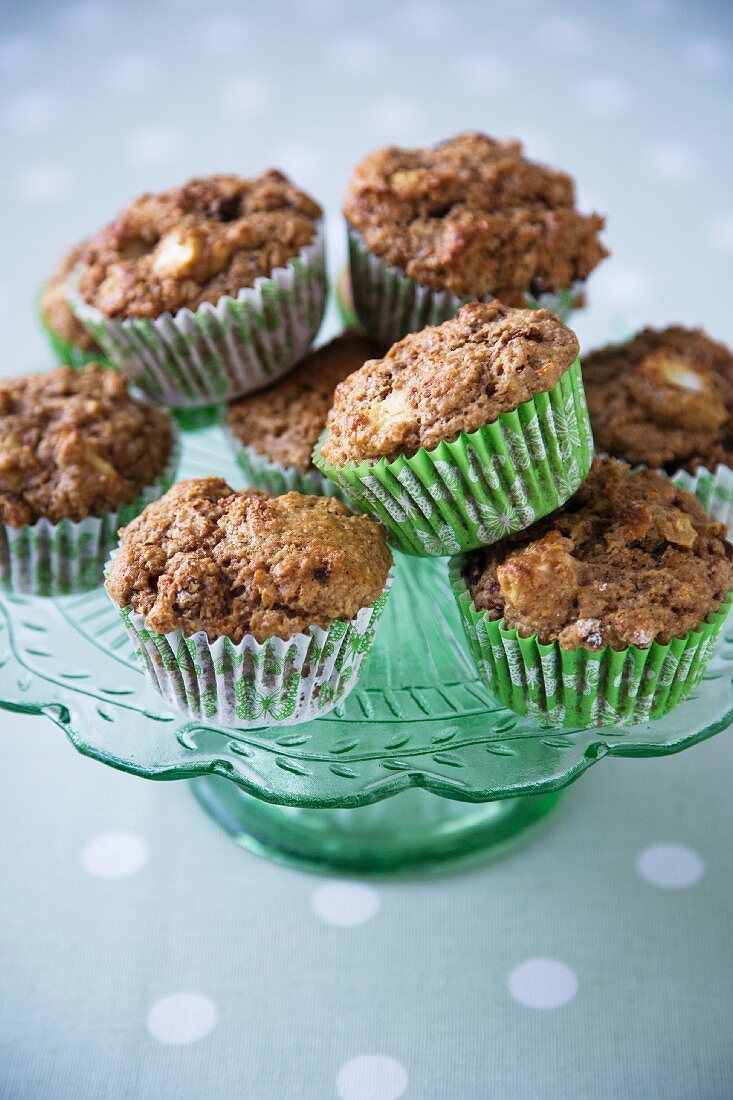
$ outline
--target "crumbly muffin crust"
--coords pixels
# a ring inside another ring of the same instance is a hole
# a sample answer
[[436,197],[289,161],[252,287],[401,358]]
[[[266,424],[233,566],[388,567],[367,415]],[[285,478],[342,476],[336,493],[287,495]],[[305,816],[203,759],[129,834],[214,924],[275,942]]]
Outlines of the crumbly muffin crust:
[[432,450],[442,440],[453,442],[462,432],[471,433],[539,393],[549,391],[574,362],[578,354],[578,338],[554,315],[545,310],[513,309],[496,300],[488,303],[470,303],[462,307],[454,319],[406,336],[391,348],[383,359],[371,360],[337,386],[327,422],[328,433],[321,452],[328,462],[344,466],[349,460],[375,462],[384,456],[389,462],[399,455],[412,456],[422,447]]
[[250,180],[227,174],[203,177],[158,194],[144,194],[122,211],[116,219],[88,242],[83,254],[79,285],[80,297],[110,318],[154,317],[186,307],[196,309],[202,302],[216,302],[224,295],[236,296],[240,289],[252,286],[256,278],[269,275],[312,241],[322,211],[319,205],[277,170],[269,170]]
[[261,643],[273,635],[285,639],[316,624],[324,628],[337,619],[349,620],[380,596],[392,561],[381,526],[367,516],[356,516],[337,500],[291,493],[275,498],[248,490],[236,494],[220,477],[180,481],[122,531],[119,552],[109,571],[106,588],[119,607],[132,606],[152,629],[164,634],[180,629],[188,636],[204,630],[210,641],[224,635],[236,643],[250,633]]
[[431,148],[383,148],[365,157],[352,174],[344,210],[347,222],[361,233],[371,251],[422,285],[470,298],[498,297],[510,304],[523,305],[525,292],[535,294],[567,288],[587,277],[607,253],[598,236],[605,222],[598,214],[584,215],[575,210],[574,184],[567,174],[525,160],[519,141],[497,141],[481,133],[462,133]]
[[68,304],[66,295],[68,279],[72,271],[80,259],[85,246],[85,242],[66,252],[45,285],[40,297],[40,312],[45,323],[63,339],[73,344],[82,350],[92,352],[101,352],[93,337],[76,318]]
[[699,501],[661,474],[647,469],[631,473],[628,466],[613,459],[596,459],[590,474],[577,493],[562,509],[526,530],[490,548],[473,553],[467,561],[466,580],[475,605],[523,636],[538,635],[542,643],[557,642],[567,650],[641,647],[683,636],[718,608],[733,585],[733,548],[726,538],[726,527],[707,518]]
[[0,381],[0,519],[15,528],[45,517],[56,523],[65,517],[76,521],[111,510],[134,499],[144,487],[153,483],[163,472],[170,456],[173,438],[169,414],[135,400],[128,394],[126,376],[96,364],[81,368],[59,367],[47,373]]
[[583,374],[593,431],[598,448],[625,460],[673,470],[684,466],[693,473],[700,465],[713,469],[720,463],[733,465],[733,351],[709,338],[702,330],[673,326],[660,330],[644,329],[627,343],[609,346],[589,354],[583,361]]
[[292,373],[269,389],[233,402],[228,408],[228,424],[233,433],[242,443],[283,466],[296,468],[304,473],[314,468],[311,459],[314,447],[323,431],[336,385],[377,353],[375,345],[352,331],[347,331],[311,354]]

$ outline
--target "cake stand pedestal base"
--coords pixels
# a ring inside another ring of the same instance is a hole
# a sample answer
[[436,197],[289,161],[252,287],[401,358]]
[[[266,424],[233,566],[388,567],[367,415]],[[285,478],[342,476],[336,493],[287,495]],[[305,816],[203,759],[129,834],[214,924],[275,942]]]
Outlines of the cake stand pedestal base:
[[319,873],[384,874],[407,872],[429,873],[461,867],[500,856],[556,805],[561,793],[518,797],[477,804],[450,800],[413,788],[374,804],[354,809],[303,809],[270,804],[250,795],[228,779],[208,775],[191,781],[193,791],[201,806],[243,847],[272,861]]

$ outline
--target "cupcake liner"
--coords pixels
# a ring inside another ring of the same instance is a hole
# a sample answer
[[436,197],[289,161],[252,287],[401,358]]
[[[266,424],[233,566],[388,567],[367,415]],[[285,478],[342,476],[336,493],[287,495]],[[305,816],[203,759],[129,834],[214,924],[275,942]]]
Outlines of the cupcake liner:
[[694,474],[684,470],[680,470],[671,475],[671,480],[694,495],[703,506],[708,516],[733,528],[733,469],[720,463],[713,471],[701,466]]
[[55,363],[61,365],[68,365],[79,368],[94,362],[109,365],[101,350],[84,350],[63,337],[49,325],[40,309],[40,294],[37,309],[39,322],[51,346]]
[[210,642],[202,630],[187,638],[181,630],[162,635],[147,628],[144,619],[130,607],[119,609],[125,628],[150,681],[170,706],[194,718],[211,720],[222,725],[248,729],[299,724],[324,715],[341,703],[355,686],[362,663],[371,650],[393,578],[391,568],[383,592],[372,605],[361,609],[353,620],[332,622],[326,630],[316,625],[287,639],[272,638],[261,644],[248,634],[238,645],[223,637]]
[[256,278],[253,286],[241,289],[236,297],[222,296],[216,304],[203,303],[194,312],[186,308],[151,319],[128,318],[122,321],[109,320],[101,311],[80,299],[78,291],[79,270],[72,274],[67,292],[71,308],[115,365],[124,370],[151,399],[177,408],[192,408],[233,399],[270,384],[287,372],[307,353],[321,323],[326,299],[324,232],[320,223],[312,241],[283,267],[276,268],[269,277]]
[[517,713],[535,718],[545,726],[585,728],[614,725],[632,725],[664,716],[698,685],[733,601],[732,591],[718,609],[683,637],[645,648],[633,646],[618,651],[607,647],[599,651],[565,650],[558,643],[540,644],[536,635],[525,638],[476,608],[463,576],[464,556],[452,560],[449,574],[470,649],[480,675],[493,695],[503,705]]
[[247,485],[267,491],[275,495],[281,495],[293,491],[308,495],[331,496],[344,500],[345,495],[336,483],[315,468],[304,472],[293,466],[287,466],[271,459],[250,446],[244,446],[229,429],[225,429],[225,433],[231,446],[237,463],[245,476]]
[[343,466],[330,465],[320,453],[325,434],[314,452],[315,465],[335,481],[358,507],[383,521],[395,545],[406,553],[422,556],[447,556],[491,544],[525,528],[562,505],[578,489],[591,467],[593,443],[578,359],[549,392],[538,395],[484,427],[428,451],[422,448],[411,458],[400,456],[389,463],[384,458],[374,464],[350,462]]
[[38,596],[57,596],[86,591],[102,584],[105,564],[118,541],[117,532],[139,514],[148,504],[162,495],[174,481],[180,456],[180,442],[174,434],[170,458],[162,475],[143,490],[137,498],[113,510],[77,521],[66,518],[54,523],[43,517],[31,525],[16,527],[0,523],[0,588],[9,593]]
[[[361,234],[347,223],[348,242],[353,308],[365,332],[373,339],[388,348],[408,333],[418,331],[428,325],[437,325],[454,317],[461,306],[472,299],[458,297],[447,291],[438,291],[417,283],[397,267],[389,264],[369,250]],[[573,287],[535,297],[529,294],[524,295],[527,308],[546,308],[566,320],[572,311],[582,291],[582,283],[576,283]],[[482,300],[491,300],[492,296]]]

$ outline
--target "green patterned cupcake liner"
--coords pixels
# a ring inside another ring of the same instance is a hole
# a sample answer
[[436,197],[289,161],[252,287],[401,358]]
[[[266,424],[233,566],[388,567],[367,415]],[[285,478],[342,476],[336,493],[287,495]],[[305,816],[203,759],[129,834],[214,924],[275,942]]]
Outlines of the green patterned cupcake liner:
[[558,643],[540,644],[536,635],[525,638],[475,607],[463,575],[465,559],[462,554],[450,563],[449,574],[470,649],[480,675],[494,697],[511,711],[534,718],[545,726],[583,728],[619,725],[630,726],[666,715],[698,685],[733,601],[732,591],[717,610],[700,623],[696,629],[665,644],[655,643],[646,648],[632,646],[619,651],[607,647],[595,653],[585,649],[565,650]]
[[69,305],[115,366],[122,368],[149,398],[175,408],[190,408],[221,403],[260,389],[286,374],[308,351],[322,321],[327,291],[323,229],[320,224],[312,242],[270,276],[256,279],[253,286],[241,289],[236,297],[224,296],[215,304],[205,302],[194,311],[185,308],[153,319],[128,318],[122,321],[109,320],[98,309],[83,301],[78,294],[78,270],[72,274],[68,289]]
[[269,458],[251,447],[243,445],[227,427],[225,433],[237,463],[245,477],[247,486],[264,490],[275,495],[281,495],[293,491],[308,495],[332,496],[345,501],[345,495],[336,483],[315,468],[304,472],[294,466],[286,466]]
[[[389,264],[369,250],[361,234],[347,223],[349,259],[353,308],[366,334],[380,344],[387,348],[409,333],[418,331],[429,325],[437,325],[454,317],[461,306],[472,299],[458,297],[447,291],[438,291],[415,282],[399,268]],[[538,296],[524,295],[527,308],[547,308],[565,321],[572,312],[582,291],[583,283],[577,283],[571,288]]]
[[33,524],[20,527],[0,523],[0,588],[9,593],[48,597],[83,592],[102,584],[105,564],[118,541],[118,530],[140,514],[147,505],[161,496],[174,482],[180,456],[179,440],[174,436],[171,454],[161,477],[143,490],[138,497],[114,510],[78,521],[66,518],[56,523],[42,517]]
[[671,480],[694,495],[703,506],[708,516],[733,528],[733,469],[720,463],[713,471],[701,466],[694,474],[684,470],[677,471],[671,476]]
[[562,505],[575,493],[589,472],[593,456],[593,442],[581,376],[580,361],[576,360],[550,391],[538,395],[493,422],[450,443],[442,442],[430,451],[421,448],[412,458],[401,456],[388,463],[384,458],[374,464],[350,462],[343,466],[330,465],[321,454],[324,435],[314,451],[314,464],[341,487],[355,505],[384,522],[395,545],[406,553],[422,556],[448,556],[493,543],[525,528]]
[[144,619],[129,606],[119,610],[127,633],[150,681],[171,707],[195,718],[244,729],[295,725],[323,716],[344,701],[357,682],[360,667],[371,650],[393,578],[393,567],[381,596],[349,621],[336,620],[326,629],[315,626],[288,639],[272,638],[261,644],[248,634],[237,644],[222,636],[211,643],[203,631],[186,638],[181,630],[162,635],[147,628]]

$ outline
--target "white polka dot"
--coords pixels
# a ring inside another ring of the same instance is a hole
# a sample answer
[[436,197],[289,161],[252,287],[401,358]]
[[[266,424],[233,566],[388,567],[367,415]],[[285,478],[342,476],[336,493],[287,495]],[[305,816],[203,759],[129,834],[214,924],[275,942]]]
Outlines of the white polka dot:
[[150,1009],[147,1018],[147,1026],[151,1035],[161,1043],[178,1045],[194,1042],[202,1038],[212,1031],[217,1021],[216,1007],[209,997],[191,992],[179,992],[160,999]]
[[614,116],[622,114],[627,111],[633,102],[633,95],[628,83],[618,77],[610,76],[594,76],[582,82],[579,89],[579,95],[581,104],[589,113],[600,116]]
[[614,260],[613,262],[601,266],[592,278],[592,294],[594,303],[603,303],[612,308],[623,308],[635,305],[649,298],[653,287],[653,281],[648,272],[635,266]]
[[245,118],[256,117],[262,114],[268,103],[270,93],[267,84],[260,78],[256,76],[242,76],[228,83],[222,88],[219,99],[221,109],[224,114],[236,118]]
[[585,56],[590,51],[590,37],[584,24],[578,20],[567,16],[553,16],[543,21],[540,25],[538,31],[538,44],[543,51],[551,55],[564,58],[574,58]]
[[649,173],[658,180],[676,183],[683,183],[694,179],[698,174],[698,159],[694,150],[684,144],[666,143],[655,146],[648,152],[646,162]]
[[147,842],[139,835],[128,833],[107,833],[99,836],[88,842],[84,847],[81,854],[81,861],[85,870],[96,877],[108,879],[117,879],[129,876],[140,870],[148,859],[149,850]]
[[84,1],[70,6],[64,11],[64,20],[70,30],[76,34],[91,36],[103,30],[110,19],[115,13],[116,5],[102,0],[82,0]]
[[400,97],[388,97],[372,100],[365,109],[364,122],[372,134],[380,137],[385,142],[396,140],[417,141],[416,131],[424,124],[424,113],[421,106],[415,101]]
[[243,44],[251,39],[251,32],[245,28],[240,20],[229,14],[217,14],[206,18],[194,24],[192,30],[192,37],[197,46],[212,54],[221,56],[236,54]]
[[401,1063],[389,1056],[372,1054],[357,1056],[340,1067],[336,1082],[337,1091],[342,1100],[396,1100],[404,1094],[408,1083],[408,1075]]
[[552,1009],[561,1007],[573,999],[577,993],[578,983],[575,972],[565,964],[557,960],[546,958],[531,958],[520,964],[511,971],[508,978],[508,986],[511,996],[518,1002],[527,1007],[538,1009]]
[[19,72],[31,61],[35,50],[35,44],[32,39],[19,36],[12,36],[0,39],[0,72],[11,74]]
[[64,165],[53,162],[32,165],[22,170],[17,177],[15,185],[17,193],[25,201],[35,204],[50,204],[65,200],[72,191],[73,177],[71,171]]
[[694,36],[685,43],[685,51],[691,67],[702,74],[711,75],[716,75],[726,70],[730,63],[733,52],[728,44],[718,38],[706,36]]
[[376,914],[380,906],[380,897],[376,890],[367,885],[355,882],[329,882],[319,887],[312,896],[312,904],[315,914],[324,922],[335,927],[348,928],[355,927],[368,921]]
[[7,123],[12,129],[24,134],[40,133],[49,128],[57,119],[60,113],[60,106],[58,98],[45,91],[38,90],[24,93],[13,98],[6,104],[3,112]]
[[115,92],[122,94],[127,94],[147,91],[154,85],[159,75],[159,64],[152,55],[141,52],[131,52],[119,56],[111,61],[108,71],[107,77],[110,88]]
[[134,133],[127,139],[125,146],[128,157],[134,162],[148,166],[159,166],[167,164],[177,155],[182,145],[182,137],[178,131],[168,126],[148,126]]
[[495,94],[508,86],[511,79],[511,66],[501,58],[491,55],[479,55],[466,58],[459,62],[457,72],[459,80],[468,91],[478,94]]
[[351,38],[337,41],[331,45],[328,51],[328,60],[332,68],[341,75],[356,78],[367,76],[374,72],[383,64],[385,57],[385,51],[372,40]]
[[399,8],[398,15],[399,21],[406,33],[418,35],[425,38],[437,39],[444,35],[453,22],[450,9],[438,0],[409,0]]
[[718,249],[725,252],[733,252],[733,213],[718,217],[714,219],[710,226],[710,239],[713,246]]
[[646,847],[638,856],[636,862],[637,871],[646,882],[663,889],[684,889],[695,885],[703,876],[706,867],[701,856],[691,848],[681,844],[661,843]]

